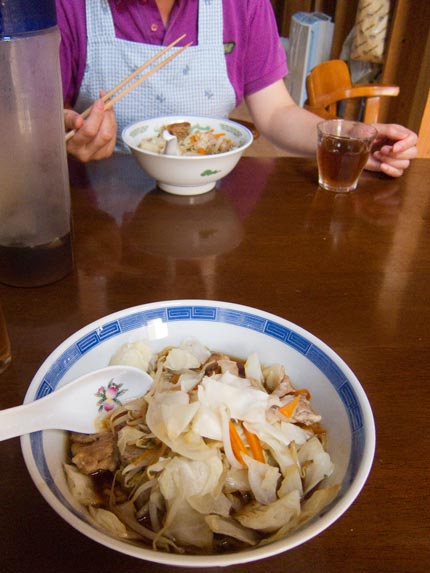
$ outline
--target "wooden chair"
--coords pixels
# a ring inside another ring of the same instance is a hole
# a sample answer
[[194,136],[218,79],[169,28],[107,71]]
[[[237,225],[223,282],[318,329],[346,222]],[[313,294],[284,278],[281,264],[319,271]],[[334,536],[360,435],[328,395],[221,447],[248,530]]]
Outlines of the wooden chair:
[[325,118],[346,117],[360,120],[367,123],[378,122],[381,97],[398,95],[400,90],[398,86],[390,85],[366,84],[352,84],[350,73],[347,64],[342,60],[330,60],[317,65],[308,75],[306,81],[307,94],[308,98],[305,103],[304,107],[318,115]]

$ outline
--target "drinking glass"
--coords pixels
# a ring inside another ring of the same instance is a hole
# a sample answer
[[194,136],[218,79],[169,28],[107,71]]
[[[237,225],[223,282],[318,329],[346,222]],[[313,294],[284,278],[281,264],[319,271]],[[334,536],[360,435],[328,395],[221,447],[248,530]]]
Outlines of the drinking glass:
[[317,126],[318,137],[317,146],[317,154],[319,185],[323,188],[330,191],[346,193],[356,189],[360,175],[369,157],[370,151],[377,134],[376,128],[371,125],[360,122],[340,119],[333,119],[320,122]]

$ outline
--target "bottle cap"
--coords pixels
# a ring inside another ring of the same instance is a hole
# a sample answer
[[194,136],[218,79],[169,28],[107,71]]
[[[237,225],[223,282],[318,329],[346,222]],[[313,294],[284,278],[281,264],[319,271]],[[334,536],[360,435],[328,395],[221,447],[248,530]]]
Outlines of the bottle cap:
[[23,34],[37,31],[53,27],[57,24],[57,17],[56,13],[55,0],[0,0],[0,39],[19,34]]

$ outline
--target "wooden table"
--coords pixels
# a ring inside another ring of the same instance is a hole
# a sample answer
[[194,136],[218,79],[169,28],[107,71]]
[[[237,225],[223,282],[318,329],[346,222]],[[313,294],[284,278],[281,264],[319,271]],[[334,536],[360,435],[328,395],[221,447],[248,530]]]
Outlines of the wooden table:
[[[373,469],[362,493],[352,507],[329,530],[292,551],[263,561],[227,569],[236,572],[299,572],[407,573],[428,571],[430,563],[430,498],[428,493],[430,470],[430,300],[429,160],[417,160],[399,181],[365,173],[357,192],[346,197],[325,192],[316,185],[316,162],[295,158],[243,158],[232,173],[210,194],[192,198],[178,198],[154,189],[131,157],[120,157],[88,166],[71,165],[75,236],[75,271],[63,280],[47,287],[24,289],[0,286],[0,298],[7,320],[13,351],[13,364],[1,377],[0,408],[20,404],[37,367],[60,342],[85,324],[119,309],[155,300],[205,298],[237,302],[270,311],[300,325],[328,343],[355,371],[371,401],[377,425],[377,448]],[[35,489],[22,459],[18,438],[1,443],[0,516],[0,568],[3,573],[50,572],[167,572],[170,568],[143,562],[110,550],[90,540],[61,520]]]

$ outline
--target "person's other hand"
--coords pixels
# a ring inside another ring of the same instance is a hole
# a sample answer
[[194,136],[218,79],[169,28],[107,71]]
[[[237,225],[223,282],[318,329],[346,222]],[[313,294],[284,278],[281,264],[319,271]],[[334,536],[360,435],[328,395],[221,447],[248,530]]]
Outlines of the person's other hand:
[[75,129],[76,133],[67,143],[67,152],[83,162],[88,162],[94,160],[103,159],[112,155],[115,146],[117,131],[117,126],[113,108],[104,111],[104,102],[99,98],[93,105],[90,113],[87,119],[83,120],[81,116],[75,111],[68,109],[64,109],[64,119],[66,131]]
[[377,171],[382,172],[392,177],[400,177],[409,166],[412,159],[416,157],[417,153],[417,143],[418,137],[414,132],[403,126],[395,124],[382,124],[376,123],[375,126],[378,131],[377,137],[372,147],[371,153],[365,169],[372,171]]

